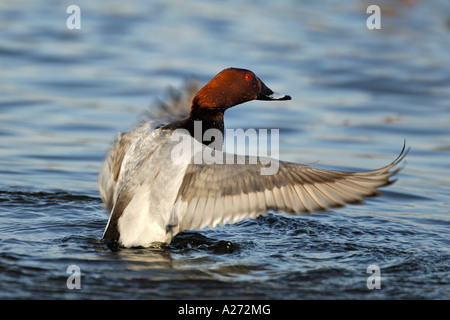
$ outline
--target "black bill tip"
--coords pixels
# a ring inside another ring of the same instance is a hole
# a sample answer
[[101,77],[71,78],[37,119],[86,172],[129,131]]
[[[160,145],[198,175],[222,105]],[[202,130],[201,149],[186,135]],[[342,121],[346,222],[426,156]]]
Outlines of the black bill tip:
[[292,99],[291,96],[287,95],[285,95],[274,92],[269,88],[260,80],[259,80],[261,84],[261,89],[259,95],[257,96],[257,100],[279,100],[277,101],[286,100],[290,100]]

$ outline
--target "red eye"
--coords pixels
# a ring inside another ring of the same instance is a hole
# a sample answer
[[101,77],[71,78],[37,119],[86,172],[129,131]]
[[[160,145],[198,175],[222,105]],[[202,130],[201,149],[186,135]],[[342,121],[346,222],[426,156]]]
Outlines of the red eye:
[[252,75],[250,74],[246,74],[245,77],[246,80],[248,81],[252,80]]

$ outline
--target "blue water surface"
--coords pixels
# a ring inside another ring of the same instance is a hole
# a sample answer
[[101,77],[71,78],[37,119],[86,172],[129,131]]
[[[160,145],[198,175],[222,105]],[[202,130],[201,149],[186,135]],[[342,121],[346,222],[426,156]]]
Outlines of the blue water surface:
[[[450,3],[445,0],[419,1],[264,1],[97,1],[5,0],[0,6],[0,299],[449,299],[450,268]],[[280,159],[305,163],[320,161],[314,166],[342,170],[375,169],[395,160],[405,142],[412,148],[396,183],[384,189],[384,196],[368,199],[367,203],[305,216],[274,214],[213,229],[181,233],[168,247],[110,250],[101,239],[108,217],[102,205],[96,186],[97,174],[107,150],[119,131],[127,131],[139,123],[167,94],[169,87],[179,88],[192,76],[202,84],[230,65],[253,70],[274,91],[291,95],[293,99],[282,103],[254,101],[226,111],[226,128],[264,128],[280,130]],[[366,8],[373,3],[381,7],[381,29],[368,30]],[[68,29],[66,8],[75,3],[81,10],[81,29]],[[68,289],[68,266],[77,265],[81,273],[81,289]],[[381,289],[368,289],[371,264],[379,267]]]

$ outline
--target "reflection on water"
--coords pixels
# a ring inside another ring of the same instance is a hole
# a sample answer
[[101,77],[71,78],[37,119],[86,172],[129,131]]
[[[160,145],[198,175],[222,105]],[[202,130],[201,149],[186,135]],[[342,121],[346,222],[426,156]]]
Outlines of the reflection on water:
[[[96,298],[222,298],[285,299],[318,298],[368,299],[379,298],[448,298],[449,222],[450,78],[449,1],[381,1],[381,30],[367,30],[366,23],[368,2],[355,0],[338,7],[333,1],[312,2],[278,1],[230,1],[223,3],[172,1],[76,1],[81,10],[81,30],[67,30],[67,3],[47,1],[3,1],[0,5],[0,71],[0,290],[2,298],[47,298],[51,299]],[[372,169],[394,160],[404,141],[412,148],[398,182],[386,189],[383,197],[369,199],[366,204],[308,216],[292,217],[276,214],[215,229],[180,233],[169,246],[113,250],[100,240],[107,221],[96,187],[97,173],[106,152],[118,131],[125,131],[152,115],[159,100],[166,100],[168,87],[181,88],[192,76],[203,84],[222,69],[231,66],[251,69],[275,90],[291,95],[294,99],[283,104],[255,101],[226,111],[226,128],[272,128],[280,130],[280,159],[306,163],[318,161],[317,167],[344,170]],[[78,264],[82,275],[82,290],[72,292],[66,288],[67,265]],[[382,290],[367,290],[367,266],[377,264],[382,272]]]

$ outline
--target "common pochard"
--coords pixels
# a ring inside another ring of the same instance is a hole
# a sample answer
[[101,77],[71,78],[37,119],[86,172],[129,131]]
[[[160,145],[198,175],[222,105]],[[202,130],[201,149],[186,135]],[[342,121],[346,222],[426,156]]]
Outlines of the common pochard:
[[[127,247],[141,246],[146,247],[158,242],[169,243],[176,234],[184,230],[216,226],[268,214],[270,210],[293,214],[309,213],[360,202],[366,197],[378,195],[377,189],[392,183],[391,176],[398,172],[398,165],[406,155],[405,146],[396,160],[384,167],[372,171],[352,172],[319,169],[308,165],[277,161],[277,170],[272,174],[262,174],[262,169],[268,168],[268,158],[249,155],[231,155],[221,151],[223,140],[213,142],[205,134],[211,129],[216,133],[224,134],[224,113],[228,108],[252,100],[291,100],[290,96],[278,94],[269,89],[253,72],[243,69],[229,68],[222,71],[200,89],[193,99],[188,117],[153,129],[151,122],[147,122],[128,132],[121,133],[108,153],[99,175],[98,186],[104,204],[111,212],[103,236],[107,243]],[[180,148],[181,139],[192,146],[193,153],[186,152],[179,159],[173,149]],[[214,155],[214,159],[225,160],[212,162],[204,159],[205,154]],[[195,132],[200,123],[201,135]]]

